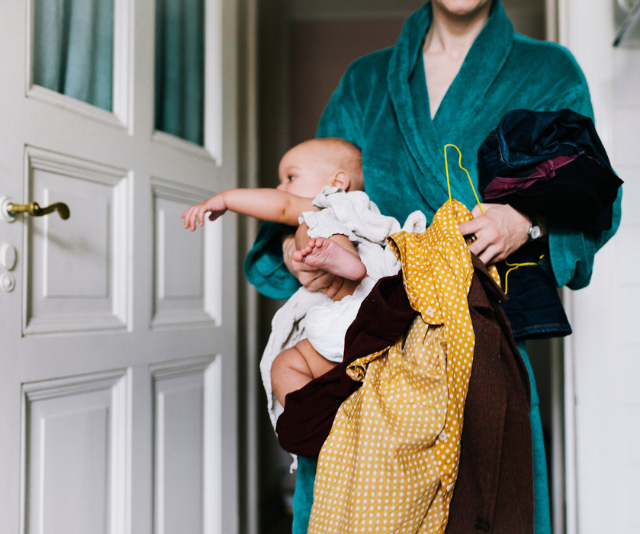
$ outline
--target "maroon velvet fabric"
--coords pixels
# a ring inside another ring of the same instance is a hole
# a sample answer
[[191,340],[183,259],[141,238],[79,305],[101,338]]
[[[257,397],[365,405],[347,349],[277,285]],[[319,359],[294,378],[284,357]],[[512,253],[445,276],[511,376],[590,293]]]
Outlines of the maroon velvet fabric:
[[[501,197],[514,191],[526,189],[537,182],[539,178],[551,179],[555,177],[555,171],[560,168],[570,163],[576,159],[579,155],[576,154],[568,156],[559,156],[547,160],[535,167],[535,171],[529,175],[524,177],[495,177],[486,188],[484,194],[484,200],[487,201]],[[595,162],[597,163],[597,160],[590,158]]]

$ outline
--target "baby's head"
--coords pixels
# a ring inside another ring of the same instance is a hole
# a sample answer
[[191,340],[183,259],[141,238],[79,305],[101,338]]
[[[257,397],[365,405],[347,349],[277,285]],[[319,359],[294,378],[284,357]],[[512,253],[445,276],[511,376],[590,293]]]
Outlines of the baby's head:
[[348,141],[337,138],[320,138],[303,142],[290,149],[281,159],[279,167],[279,174],[280,184],[276,188],[302,197],[313,198],[326,186],[335,186],[347,191],[364,190],[364,184],[362,171],[361,150]]

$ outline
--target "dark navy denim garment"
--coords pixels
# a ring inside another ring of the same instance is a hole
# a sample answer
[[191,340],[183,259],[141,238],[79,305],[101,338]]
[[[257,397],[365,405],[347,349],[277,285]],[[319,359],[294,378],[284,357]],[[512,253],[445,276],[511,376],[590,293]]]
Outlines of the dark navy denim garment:
[[[528,110],[514,110],[505,115],[496,129],[489,134],[478,151],[479,190],[486,202],[508,204],[525,213],[546,217],[551,225],[563,225],[582,230],[608,230],[612,224],[612,206],[622,182],[612,170],[606,153],[591,119],[569,109],[551,112],[536,112]],[[506,264],[537,263],[509,271],[508,277],[508,300],[503,303],[503,308],[510,321],[515,338],[539,338],[565,336],[572,332],[557,292],[550,268],[546,270],[540,265],[540,256],[549,252],[546,243],[531,242],[527,244],[497,265],[504,288],[506,274],[511,267]],[[497,177],[500,187],[489,187]]]
[[[572,333],[570,325],[560,299],[554,280],[541,266],[540,256],[548,253],[546,243],[532,242],[526,244],[506,259],[510,266],[503,261],[497,264],[503,290],[507,289],[507,300],[502,302],[502,307],[510,322],[514,338],[519,339],[540,339],[552,337],[563,337]],[[538,265],[527,265],[512,269],[515,264],[528,264],[534,262]]]

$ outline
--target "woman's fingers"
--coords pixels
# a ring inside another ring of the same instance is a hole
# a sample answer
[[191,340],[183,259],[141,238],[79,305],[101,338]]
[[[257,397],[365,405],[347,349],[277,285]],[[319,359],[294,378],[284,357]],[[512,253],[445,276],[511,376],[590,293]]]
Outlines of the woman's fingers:
[[494,245],[490,245],[481,252],[478,256],[485,265],[489,265],[498,261],[499,261],[499,252],[500,254],[499,247]]
[[496,257],[500,252],[500,243],[490,237],[494,235],[489,228],[486,232],[482,232],[478,238],[472,243],[468,247],[471,252],[477,256],[486,264],[490,264],[496,261]]
[[[504,259],[527,242],[528,237],[529,219],[524,215],[508,205],[488,204],[483,204],[484,214],[480,214],[472,220],[459,225],[460,230],[463,235],[473,235],[477,238],[469,246],[470,251],[475,254],[487,265]],[[473,211],[480,213],[480,209],[477,205]]]
[[482,221],[478,218],[476,218],[460,224],[459,223],[459,228],[463,236],[466,236],[476,234],[482,227]]
[[311,292],[323,291],[331,299],[338,291],[343,283],[343,279],[331,273],[321,270],[310,268],[305,264],[294,260],[292,266],[293,273],[304,287]]
[[482,212],[487,210],[487,204],[481,203],[480,205],[476,204],[473,208],[471,212],[472,216],[476,218],[483,214],[484,213]]
[[302,262],[293,261],[293,268],[298,274],[298,278],[301,284],[310,291],[315,292],[329,287],[333,282],[334,275],[322,270],[310,269]]

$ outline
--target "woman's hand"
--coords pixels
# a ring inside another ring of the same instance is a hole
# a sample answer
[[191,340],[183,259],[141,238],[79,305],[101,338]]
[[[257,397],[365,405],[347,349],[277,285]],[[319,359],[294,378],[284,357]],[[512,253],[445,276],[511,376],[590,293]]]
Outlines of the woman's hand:
[[285,264],[289,270],[300,282],[306,289],[312,292],[323,291],[330,299],[335,296],[343,283],[343,279],[325,271],[315,269],[301,262],[297,262],[292,259],[292,254],[296,249],[295,236],[292,234],[287,236],[283,240],[283,256]]
[[503,260],[523,245],[528,241],[528,234],[531,224],[530,220],[527,216],[508,205],[494,204],[483,204],[484,215],[476,204],[472,212],[473,220],[463,223],[459,225],[461,233],[465,236],[474,234],[476,238],[469,246],[470,251],[475,254],[487,265]]

